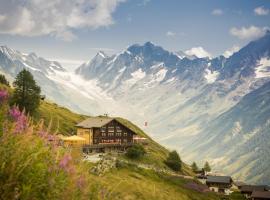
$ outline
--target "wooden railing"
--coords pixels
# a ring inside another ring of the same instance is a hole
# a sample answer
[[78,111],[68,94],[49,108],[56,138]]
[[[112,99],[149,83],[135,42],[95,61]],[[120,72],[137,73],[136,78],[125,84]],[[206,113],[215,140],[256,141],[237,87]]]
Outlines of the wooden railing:
[[83,148],[92,149],[96,149],[110,147],[130,147],[134,144],[132,143],[98,143],[100,144],[85,145],[84,144]]

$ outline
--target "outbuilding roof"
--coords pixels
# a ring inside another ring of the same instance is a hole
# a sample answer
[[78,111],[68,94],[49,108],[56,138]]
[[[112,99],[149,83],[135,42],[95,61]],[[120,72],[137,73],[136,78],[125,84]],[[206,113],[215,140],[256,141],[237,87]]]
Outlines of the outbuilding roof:
[[232,180],[230,176],[207,176],[207,178],[206,182],[209,183],[224,183],[229,184],[233,181]]
[[243,192],[250,192],[250,193],[254,191],[265,191],[267,190],[267,186],[263,185],[243,185],[243,187],[242,185],[240,189],[242,193]]
[[262,199],[270,199],[270,192],[268,191],[256,191],[252,192],[251,198],[254,198],[259,199],[257,198]]

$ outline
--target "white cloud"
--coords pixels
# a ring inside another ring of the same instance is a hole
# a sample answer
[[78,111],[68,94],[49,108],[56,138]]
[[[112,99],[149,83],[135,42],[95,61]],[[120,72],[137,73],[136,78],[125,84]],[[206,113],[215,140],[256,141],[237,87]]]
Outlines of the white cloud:
[[229,57],[234,53],[240,50],[240,47],[235,45],[234,46],[226,50],[223,54],[224,57],[228,58]]
[[269,14],[269,9],[265,8],[262,6],[260,7],[258,7],[254,9],[255,16],[256,15],[260,15],[258,16],[267,15]]
[[30,0],[26,1],[16,0],[11,1],[9,0],[1,0],[0,15],[0,33],[15,35],[29,36],[52,35],[58,38],[69,41],[74,39],[75,37],[72,31],[75,29],[84,28],[90,28],[95,29],[101,27],[105,27],[114,24],[112,14],[120,3],[126,0],[56,0]]
[[111,52],[116,52],[117,50],[116,49],[108,48],[104,47],[106,48],[102,47],[93,47],[91,48],[90,49],[90,50],[99,51],[104,51],[108,52],[106,51]]
[[76,60],[61,58],[51,58],[50,60],[56,61],[60,63],[65,69],[72,71],[85,62],[84,60]]
[[172,37],[176,36],[176,33],[172,32],[173,31],[168,31],[166,34],[167,37]]
[[210,13],[213,15],[214,15],[218,16],[223,15],[223,10],[219,9],[215,9]]
[[208,52],[202,47],[194,47],[189,50],[186,50],[185,53],[186,54],[190,56],[191,56],[195,55],[196,57],[201,58],[207,57],[211,58],[211,54]]
[[239,38],[239,39],[248,40],[252,40],[263,36],[268,28],[266,27],[261,27],[252,26],[248,27],[244,27],[238,28],[234,27],[230,29],[230,34]]

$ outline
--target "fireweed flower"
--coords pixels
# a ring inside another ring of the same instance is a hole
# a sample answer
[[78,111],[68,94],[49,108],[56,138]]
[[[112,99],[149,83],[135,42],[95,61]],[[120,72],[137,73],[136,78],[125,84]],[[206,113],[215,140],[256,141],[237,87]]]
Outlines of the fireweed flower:
[[20,112],[20,111],[17,107],[13,107],[9,110],[9,114],[11,117],[15,122],[15,133],[19,133],[23,131],[27,128],[27,117],[23,114],[25,113]]
[[1,103],[7,100],[8,98],[8,92],[5,90],[0,90],[0,103]]
[[71,155],[67,154],[65,154],[62,158],[59,163],[60,168],[64,169],[66,172],[69,172],[70,168],[70,162],[72,159]]
[[9,114],[12,118],[14,121],[18,121],[19,118],[22,114],[18,108],[14,106],[15,107],[13,107],[9,110]]
[[21,132],[27,128],[27,117],[23,114],[21,114],[18,119],[15,126],[15,132],[17,133]]

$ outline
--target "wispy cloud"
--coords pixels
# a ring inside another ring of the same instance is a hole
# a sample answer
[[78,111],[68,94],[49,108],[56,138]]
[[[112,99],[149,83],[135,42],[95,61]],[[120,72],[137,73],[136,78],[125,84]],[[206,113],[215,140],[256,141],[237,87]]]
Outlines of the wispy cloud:
[[190,56],[193,56],[194,55],[199,58],[210,57],[211,57],[211,54],[204,49],[204,48],[200,46],[198,47],[194,47],[190,49],[185,51],[185,55],[186,54]]
[[254,9],[255,16],[256,15],[263,16],[264,15],[268,15],[270,11],[269,9],[265,8],[262,6],[260,7],[258,7]]
[[72,40],[77,37],[73,33],[72,29],[89,28],[96,29],[96,28],[109,26],[114,24],[112,14],[120,3],[126,1],[124,0],[71,0],[30,0],[26,1],[16,0],[11,1],[9,0],[1,0],[0,15],[0,33],[15,35],[30,36],[50,35],[68,41]]
[[223,10],[219,9],[214,9],[211,13],[212,15],[219,16],[224,14]]
[[167,37],[175,37],[176,35],[176,33],[171,31],[167,31],[166,34]]
[[232,54],[240,50],[240,47],[236,45],[234,45],[234,46],[226,50],[223,54],[223,56],[227,58],[231,56],[232,55],[234,55]]
[[246,40],[252,40],[261,37],[265,34],[266,30],[268,30],[268,27],[261,27],[252,26],[248,27],[242,27],[238,28],[234,27],[229,30],[230,34],[239,38],[239,39]]
[[92,47],[94,48],[90,48],[90,50],[95,51],[100,51],[111,52],[115,52],[118,50],[110,48],[96,47]]

